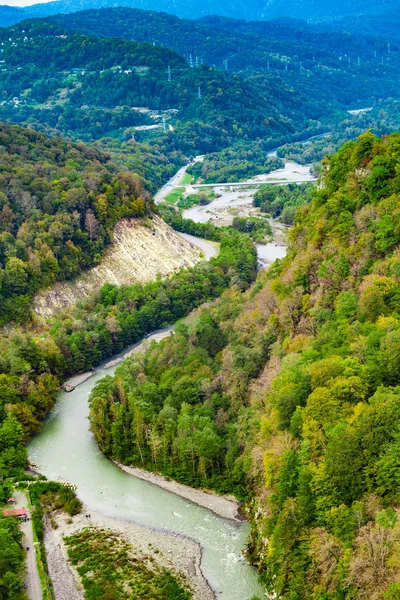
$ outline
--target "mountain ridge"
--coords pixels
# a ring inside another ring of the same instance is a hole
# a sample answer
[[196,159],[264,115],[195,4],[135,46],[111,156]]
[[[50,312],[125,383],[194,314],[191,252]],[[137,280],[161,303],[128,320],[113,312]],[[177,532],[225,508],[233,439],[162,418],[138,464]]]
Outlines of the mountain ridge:
[[266,3],[259,0],[253,0],[244,7],[242,3],[236,0],[226,0],[222,1],[206,0],[200,4],[191,1],[177,0],[121,0],[117,3],[113,0],[60,0],[53,2],[33,5],[22,9],[14,9],[8,6],[0,7],[0,25],[4,27],[27,18],[41,17],[55,14],[77,12],[81,10],[120,6],[165,12],[189,19],[198,18],[213,14],[248,20],[266,20],[278,17],[286,16],[304,20],[328,20],[351,15],[375,15],[389,12],[397,7],[395,0],[385,0],[379,4],[374,0],[351,0],[347,2],[343,0],[323,5],[316,0],[305,0],[300,3],[296,0],[285,1],[281,0],[270,0]]

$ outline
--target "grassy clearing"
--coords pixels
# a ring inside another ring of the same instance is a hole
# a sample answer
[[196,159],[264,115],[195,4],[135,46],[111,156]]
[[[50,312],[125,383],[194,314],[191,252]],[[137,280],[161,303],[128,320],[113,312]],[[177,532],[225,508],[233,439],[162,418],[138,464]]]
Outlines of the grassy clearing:
[[166,202],[170,204],[175,204],[182,199],[183,199],[185,190],[185,189],[180,187],[172,190],[165,198],[165,202]]
[[214,190],[205,192],[204,190],[197,194],[193,194],[189,195],[184,198],[180,199],[177,204],[178,207],[185,210],[190,208],[195,205],[207,205],[215,199],[215,194]]
[[180,185],[190,185],[193,181],[193,176],[188,173],[185,173],[185,174],[180,182]]
[[134,555],[131,546],[119,536],[108,530],[87,528],[65,539],[68,549],[68,554],[72,563],[76,568],[81,578],[85,593],[85,600],[111,599],[116,600],[190,600],[193,596],[179,576],[158,566],[151,555],[138,557]]

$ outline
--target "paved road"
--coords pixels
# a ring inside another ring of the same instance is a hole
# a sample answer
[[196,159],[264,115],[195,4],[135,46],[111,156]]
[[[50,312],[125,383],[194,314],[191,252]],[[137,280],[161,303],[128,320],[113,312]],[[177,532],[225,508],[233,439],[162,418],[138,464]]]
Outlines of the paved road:
[[193,161],[182,167],[154,196],[154,200],[156,204],[160,204],[165,198],[174,188],[179,187],[179,185],[187,171],[188,167],[195,163],[203,160],[204,156],[200,155],[200,156],[195,157]]
[[26,496],[21,492],[15,492],[14,495],[16,502],[16,508],[26,508],[28,511],[29,521],[21,523],[20,528],[24,535],[22,544],[24,548],[30,548],[27,552],[27,569],[25,578],[25,582],[27,587],[27,595],[30,600],[42,600],[42,590],[37,565],[36,558],[31,517]]
[[282,185],[287,185],[290,183],[296,183],[317,182],[317,179],[311,176],[309,165],[302,166],[295,163],[287,162],[285,168],[274,171],[264,177],[257,176],[254,178],[239,182],[183,185],[181,183],[188,168],[191,164],[204,160],[204,156],[197,156],[194,160],[183,167],[158,191],[154,198],[156,204],[160,204],[166,197],[171,192],[178,187],[185,188],[187,193],[194,193],[198,190],[205,188],[223,188],[258,187],[265,184]]
[[188,241],[193,245],[197,247],[203,252],[204,258],[208,261],[213,257],[217,255],[219,250],[218,249],[218,245],[212,243],[201,238],[196,237],[191,235],[179,232],[175,232],[179,235]]

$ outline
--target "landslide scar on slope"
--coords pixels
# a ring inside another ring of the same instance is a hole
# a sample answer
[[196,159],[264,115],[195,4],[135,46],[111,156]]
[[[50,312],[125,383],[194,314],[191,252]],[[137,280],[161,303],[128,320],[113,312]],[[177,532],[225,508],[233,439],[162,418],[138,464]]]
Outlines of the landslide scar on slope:
[[37,317],[47,319],[80,300],[90,297],[96,292],[107,282],[118,285],[129,284],[136,282],[145,283],[155,279],[159,272],[164,278],[183,267],[191,267],[202,259],[199,250],[189,242],[180,236],[159,217],[153,216],[150,227],[145,225],[143,221],[133,220],[122,220],[115,226],[113,244],[107,251],[100,264],[70,282],[57,283],[49,289],[42,292],[36,296],[34,303],[34,311]]

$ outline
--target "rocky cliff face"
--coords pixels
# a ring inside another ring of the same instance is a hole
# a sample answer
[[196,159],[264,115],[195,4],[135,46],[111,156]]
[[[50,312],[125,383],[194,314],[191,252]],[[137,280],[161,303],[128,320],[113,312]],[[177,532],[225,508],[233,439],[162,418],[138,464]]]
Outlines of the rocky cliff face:
[[100,264],[72,282],[58,283],[48,290],[43,292],[36,297],[34,304],[34,310],[37,317],[47,319],[79,301],[87,299],[97,291],[104,283],[109,282],[117,285],[128,284],[138,282],[144,283],[156,278],[158,272],[164,277],[184,267],[192,266],[201,259],[199,250],[173,230],[158,217],[154,218],[146,223],[135,220],[122,220],[116,227],[114,233],[114,243],[108,251]]

